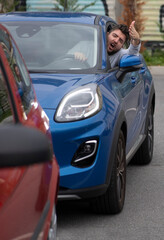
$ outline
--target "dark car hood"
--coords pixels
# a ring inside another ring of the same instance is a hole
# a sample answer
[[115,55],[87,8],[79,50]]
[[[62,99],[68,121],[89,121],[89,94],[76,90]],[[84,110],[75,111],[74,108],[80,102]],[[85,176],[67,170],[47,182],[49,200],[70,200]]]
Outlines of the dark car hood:
[[95,83],[99,81],[103,76],[99,74],[100,75],[91,74],[79,75],[58,74],[32,74],[34,73],[30,74],[36,92],[37,98],[43,109],[56,109],[58,105],[61,100],[67,93],[76,88],[83,85],[93,82]]

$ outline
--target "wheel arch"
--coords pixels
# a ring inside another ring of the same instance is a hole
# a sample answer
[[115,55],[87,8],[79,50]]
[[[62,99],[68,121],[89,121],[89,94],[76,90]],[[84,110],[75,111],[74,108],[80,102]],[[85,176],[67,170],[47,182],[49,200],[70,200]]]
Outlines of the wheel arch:
[[126,121],[124,121],[121,126],[121,129],[124,135],[125,140],[125,144],[126,144],[127,136],[127,125]]
[[109,186],[111,177],[111,175],[113,167],[115,156],[117,145],[117,143],[119,135],[121,129],[123,133],[125,138],[125,142],[126,144],[127,134],[127,125],[125,115],[123,111],[121,111],[117,118],[114,128],[113,133],[113,140],[110,153],[108,165],[106,177],[106,185]]
[[[147,109],[150,109],[152,106],[153,113],[154,115],[155,111],[155,93],[154,84],[153,87],[152,87],[150,95]],[[146,118],[145,130],[146,132],[148,121],[148,114]]]
[[151,103],[153,108],[153,115],[155,112],[155,92],[152,97]]

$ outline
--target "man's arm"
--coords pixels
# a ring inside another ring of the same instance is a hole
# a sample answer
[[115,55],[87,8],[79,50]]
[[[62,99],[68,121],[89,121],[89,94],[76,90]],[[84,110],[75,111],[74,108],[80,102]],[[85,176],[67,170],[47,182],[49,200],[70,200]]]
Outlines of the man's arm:
[[133,55],[139,55],[139,52],[141,47],[141,43],[139,34],[136,30],[134,24],[135,26],[135,21],[134,21],[130,24],[129,31],[130,38],[131,40],[130,45],[128,49],[127,50],[126,54]]
[[75,59],[80,61],[85,62],[88,58],[89,49],[88,45],[88,41],[80,41],[82,42],[78,42],[73,48],[68,51],[68,54],[70,54],[74,55]]
[[140,37],[138,32],[136,30],[134,24],[135,26],[135,21],[133,21],[130,26],[129,29],[129,33],[131,40],[132,45],[137,46],[139,45],[141,41],[140,42]]

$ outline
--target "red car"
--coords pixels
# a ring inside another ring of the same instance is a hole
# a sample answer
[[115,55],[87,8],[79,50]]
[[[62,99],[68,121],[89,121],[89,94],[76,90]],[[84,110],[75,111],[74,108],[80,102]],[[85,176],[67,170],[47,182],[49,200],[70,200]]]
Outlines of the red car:
[[47,240],[56,239],[56,205],[58,188],[59,174],[59,168],[53,152],[51,137],[49,129],[49,120],[37,101],[35,93],[30,78],[23,60],[15,43],[8,31],[0,24],[0,240],[13,240],[42,239]]

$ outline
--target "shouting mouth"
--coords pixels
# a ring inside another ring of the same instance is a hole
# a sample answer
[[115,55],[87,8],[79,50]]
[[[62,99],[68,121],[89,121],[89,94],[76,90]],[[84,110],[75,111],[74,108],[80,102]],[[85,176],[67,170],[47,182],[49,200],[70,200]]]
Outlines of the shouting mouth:
[[115,49],[115,45],[116,44],[112,43],[108,46],[108,50],[111,51],[113,51]]

